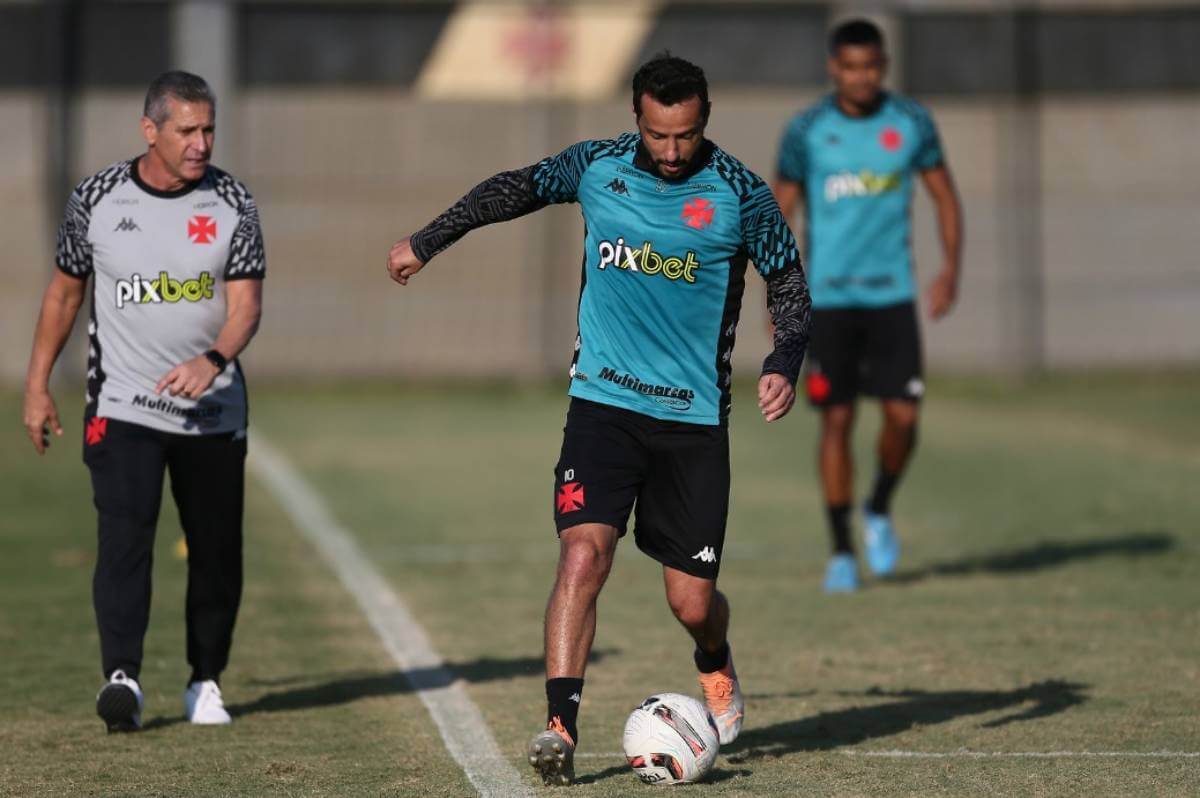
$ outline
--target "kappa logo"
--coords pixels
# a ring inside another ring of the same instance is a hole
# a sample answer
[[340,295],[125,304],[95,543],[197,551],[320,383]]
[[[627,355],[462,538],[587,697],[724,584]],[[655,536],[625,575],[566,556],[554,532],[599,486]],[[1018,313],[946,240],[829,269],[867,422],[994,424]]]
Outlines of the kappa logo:
[[615,178],[609,183],[603,187],[617,195],[627,196],[629,192],[625,181],[619,178]]
[[705,563],[712,564],[717,562],[717,557],[712,546],[707,546],[702,548],[699,552],[691,557]]
[[188,236],[192,243],[199,244],[208,244],[213,242],[217,235],[217,227],[216,222],[212,217],[205,215],[196,215],[188,220],[187,231]]
[[580,693],[576,692],[571,695],[568,700],[572,701],[576,703],[581,703],[581,697]]
[[123,217],[114,229],[113,232],[124,232],[141,231],[141,229],[131,217]]

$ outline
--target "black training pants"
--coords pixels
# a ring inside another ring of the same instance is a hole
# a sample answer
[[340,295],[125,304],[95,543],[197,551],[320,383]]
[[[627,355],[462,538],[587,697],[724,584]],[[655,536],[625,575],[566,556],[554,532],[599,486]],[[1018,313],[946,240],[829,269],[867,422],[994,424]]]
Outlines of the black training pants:
[[100,637],[103,670],[106,679],[118,668],[136,679],[143,657],[143,640],[149,621],[153,548],[165,469],[170,471],[172,492],[188,545],[188,579],[186,603],[187,655],[194,679],[216,679],[226,666],[242,588],[242,529],[246,439],[233,434],[191,435],[168,433],[113,419],[87,418],[85,425],[84,460],[90,470],[98,519],[98,554],[93,583],[93,597]]

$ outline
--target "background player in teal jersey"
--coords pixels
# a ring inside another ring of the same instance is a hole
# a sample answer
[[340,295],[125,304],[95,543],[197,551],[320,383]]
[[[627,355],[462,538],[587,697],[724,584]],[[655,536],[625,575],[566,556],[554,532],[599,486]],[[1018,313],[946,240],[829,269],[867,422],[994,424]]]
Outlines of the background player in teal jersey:
[[663,55],[642,66],[634,77],[632,100],[638,130],[610,140],[581,142],[534,165],[491,177],[423,229],[392,246],[387,265],[392,278],[404,285],[434,256],[476,227],[515,218],[554,203],[579,202],[585,223],[585,250],[575,355],[570,371],[570,405],[555,477],[555,521],[560,540],[558,572],[545,617],[547,728],[529,744],[529,761],[548,784],[570,784],[585,669],[595,630],[597,597],[609,573],[617,543],[636,504],[635,542],[663,566],[668,605],[693,638],[700,682],[723,744],[732,741],[741,729],[744,707],[727,639],[729,603],[715,587],[723,545],[729,493],[728,413],[730,402],[731,358],[748,260],[767,282],[768,303],[776,326],[773,351],[765,359],[758,387],[759,405],[767,422],[789,412],[809,333],[809,296],[795,241],[767,183],[704,137],[710,106],[704,72],[684,60]]
[[915,303],[916,288],[910,247],[912,175],[919,174],[935,205],[944,260],[926,295],[928,313],[936,320],[949,312],[957,296],[962,236],[960,206],[931,115],[916,102],[881,89],[887,63],[881,31],[869,21],[857,20],[841,24],[832,32],[828,68],[836,90],[788,122],[780,148],[774,190],[785,217],[790,219],[798,201],[805,204],[808,275],[812,290],[813,330],[807,391],[810,402],[821,411],[822,423],[818,458],[834,549],[823,584],[828,592],[854,591],[858,586],[858,571],[849,529],[853,467],[850,442],[858,394],[880,398],[883,412],[875,484],[864,508],[867,563],[876,575],[892,573],[900,553],[888,505],[915,445],[919,403],[924,392],[921,349]]

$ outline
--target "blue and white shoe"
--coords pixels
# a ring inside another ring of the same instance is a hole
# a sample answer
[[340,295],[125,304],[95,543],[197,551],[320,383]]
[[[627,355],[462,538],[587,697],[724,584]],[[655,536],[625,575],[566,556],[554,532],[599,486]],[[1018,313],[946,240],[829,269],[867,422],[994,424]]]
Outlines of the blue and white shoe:
[[858,572],[856,558],[851,554],[841,553],[833,556],[828,562],[823,586],[826,593],[844,593],[855,592],[859,586]]
[[865,528],[864,533],[866,561],[874,575],[884,576],[890,574],[894,571],[899,559],[900,547],[890,516],[876,514],[864,509]]

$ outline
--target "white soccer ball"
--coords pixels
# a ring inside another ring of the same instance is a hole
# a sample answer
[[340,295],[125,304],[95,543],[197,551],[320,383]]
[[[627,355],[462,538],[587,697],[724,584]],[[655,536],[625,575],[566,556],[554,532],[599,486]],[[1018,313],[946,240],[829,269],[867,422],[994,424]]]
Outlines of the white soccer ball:
[[719,749],[718,729],[711,713],[703,703],[689,696],[673,693],[652,695],[631,713],[624,728],[623,747],[628,762],[638,777],[645,783],[655,785],[669,785],[700,781],[711,769]]

